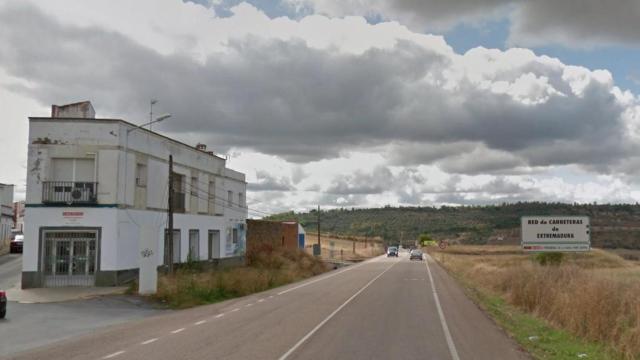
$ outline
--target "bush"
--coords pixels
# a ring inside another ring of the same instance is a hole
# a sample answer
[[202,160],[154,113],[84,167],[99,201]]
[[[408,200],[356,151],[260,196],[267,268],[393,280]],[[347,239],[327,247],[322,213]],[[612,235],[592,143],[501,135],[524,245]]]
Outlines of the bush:
[[556,266],[561,264],[564,257],[564,254],[559,252],[542,252],[544,253],[539,253],[535,255],[535,261],[541,265],[545,266],[548,265],[552,265]]

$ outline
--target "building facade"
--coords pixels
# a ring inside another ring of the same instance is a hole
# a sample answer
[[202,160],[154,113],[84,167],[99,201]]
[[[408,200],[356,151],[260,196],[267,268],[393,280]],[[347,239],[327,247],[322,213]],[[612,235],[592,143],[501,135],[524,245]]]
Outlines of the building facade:
[[0,253],[8,249],[13,226],[13,218],[14,214],[13,209],[13,198],[14,186],[0,183]]
[[[243,257],[245,249],[245,223],[247,216],[245,175],[226,167],[226,160],[207,151],[205,146],[193,147],[119,119],[97,119],[91,103],[86,102],[65,106],[52,106],[52,117],[30,117],[22,287],[77,286],[110,286],[124,283],[137,275],[139,256],[139,240],[142,227],[152,227],[158,242],[158,250],[151,255],[159,266],[171,261],[178,263],[190,260],[219,260]],[[174,187],[173,206],[174,212],[173,259],[168,259],[167,213],[170,177]],[[169,175],[169,156],[173,157],[173,174]]]

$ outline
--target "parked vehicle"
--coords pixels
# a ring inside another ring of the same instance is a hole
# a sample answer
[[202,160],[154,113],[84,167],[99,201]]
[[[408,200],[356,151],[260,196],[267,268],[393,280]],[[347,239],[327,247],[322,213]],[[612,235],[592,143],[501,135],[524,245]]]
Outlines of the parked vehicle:
[[6,311],[7,301],[6,294],[4,291],[0,290],[0,319],[4,319],[6,315]]
[[13,240],[11,240],[10,245],[10,252],[13,253],[22,253],[23,251],[23,245],[24,235],[20,234],[17,234]]
[[419,250],[415,249],[410,252],[410,260],[423,260],[423,254],[421,250]]
[[387,250],[387,257],[391,257],[393,256],[398,257],[398,248],[396,247],[389,247]]

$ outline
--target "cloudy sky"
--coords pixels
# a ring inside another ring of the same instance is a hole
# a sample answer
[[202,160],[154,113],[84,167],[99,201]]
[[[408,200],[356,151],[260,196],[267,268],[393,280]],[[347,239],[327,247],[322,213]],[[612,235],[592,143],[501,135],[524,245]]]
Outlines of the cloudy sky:
[[1,182],[18,184],[16,198],[24,198],[28,116],[47,116],[51,105],[90,99],[100,117],[117,117],[136,123],[146,122],[150,98],[159,99],[155,111],[173,113],[173,118],[153,129],[190,143],[203,142],[218,153],[231,155],[230,167],[247,173],[250,208],[267,213],[323,207],[365,207],[393,205],[484,204],[531,200],[612,203],[640,201],[640,3],[636,0],[456,0],[192,0],[72,0],[26,1],[0,0],[0,134]]

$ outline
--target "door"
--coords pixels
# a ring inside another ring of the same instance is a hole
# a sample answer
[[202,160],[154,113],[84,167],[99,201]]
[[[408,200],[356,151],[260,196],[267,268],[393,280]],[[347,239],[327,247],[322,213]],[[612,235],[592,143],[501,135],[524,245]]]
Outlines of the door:
[[220,258],[220,231],[218,230],[209,230],[208,237],[208,244],[209,254],[208,258],[211,259],[215,259]]
[[44,231],[41,262],[44,275],[44,287],[50,287],[73,286],[93,286],[95,283],[95,275],[97,259],[97,246],[98,232],[94,230],[90,231],[74,230],[69,230],[61,231]]

